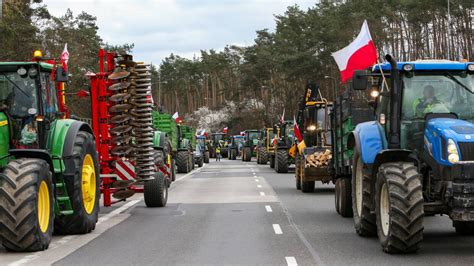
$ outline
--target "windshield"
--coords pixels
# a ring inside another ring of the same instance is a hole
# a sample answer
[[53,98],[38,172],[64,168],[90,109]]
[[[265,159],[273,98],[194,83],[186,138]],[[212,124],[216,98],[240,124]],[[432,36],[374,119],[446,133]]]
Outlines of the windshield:
[[10,116],[17,118],[22,118],[34,115],[38,112],[37,102],[37,94],[35,80],[28,77],[30,76],[22,77],[15,72],[4,72],[0,74],[0,103]]
[[474,89],[474,75],[461,75],[461,73],[451,73],[447,72],[443,74],[431,75],[422,75],[410,77],[405,76],[403,79],[404,83],[402,120],[413,120],[424,119],[426,113],[448,113],[452,112],[457,114],[460,119],[467,120],[473,122],[474,118],[474,95],[464,87],[468,87],[472,92]]
[[433,74],[423,75],[403,76],[403,93],[401,125],[401,146],[408,149],[421,151],[423,148],[423,135],[425,124],[425,115],[429,113],[456,113],[459,119],[474,122],[474,95],[467,89],[474,90],[474,84],[473,75],[461,75],[461,73],[451,73],[446,72]]
[[259,132],[249,132],[249,139],[254,140],[254,139],[258,139],[259,137]]

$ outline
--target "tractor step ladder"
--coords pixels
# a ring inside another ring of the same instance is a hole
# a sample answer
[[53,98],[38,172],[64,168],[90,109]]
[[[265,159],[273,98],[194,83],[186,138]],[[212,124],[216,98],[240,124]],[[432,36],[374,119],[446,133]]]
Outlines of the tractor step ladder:
[[73,210],[71,201],[67,191],[66,185],[64,181],[63,170],[64,172],[62,161],[63,160],[59,157],[53,156],[52,160],[57,160],[59,161],[59,165],[61,172],[61,174],[59,174],[55,184],[56,208],[57,209],[56,214],[62,216],[71,215],[75,212]]

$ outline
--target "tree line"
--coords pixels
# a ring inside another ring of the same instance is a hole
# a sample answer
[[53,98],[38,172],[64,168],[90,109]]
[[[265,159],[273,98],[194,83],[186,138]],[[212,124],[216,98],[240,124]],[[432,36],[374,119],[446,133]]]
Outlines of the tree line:
[[[349,44],[357,35],[364,20],[367,20],[380,58],[389,53],[399,60],[436,59],[448,59],[452,60],[473,59],[473,30],[474,0],[450,0],[448,13],[448,0],[349,0],[345,1],[323,1],[304,11],[296,5],[288,7],[284,14],[275,15],[276,28],[274,32],[267,29],[258,30],[253,44],[245,47],[229,45],[221,51],[211,50],[202,50],[198,58],[189,59],[173,54],[164,59],[160,66],[160,71],[163,103],[166,109],[186,114],[191,114],[204,106],[216,109],[223,108],[230,102],[238,104],[237,113],[254,114],[253,119],[242,117],[235,117],[230,126],[242,128],[269,125],[275,122],[285,108],[287,117],[291,119],[308,79],[318,81],[325,97],[333,99],[334,86],[339,87],[339,71],[330,54]],[[245,111],[246,104],[251,99],[261,103],[264,110]]]

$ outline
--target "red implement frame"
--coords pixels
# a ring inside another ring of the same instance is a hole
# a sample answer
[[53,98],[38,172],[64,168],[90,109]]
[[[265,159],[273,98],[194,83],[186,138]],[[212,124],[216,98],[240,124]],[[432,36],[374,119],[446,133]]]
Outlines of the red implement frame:
[[[109,75],[115,70],[115,59],[118,55],[113,52],[109,52],[99,49],[99,64],[100,68],[98,73],[90,76],[91,84],[91,88],[92,126],[96,142],[96,148],[98,153],[99,159],[101,181],[101,185],[100,189],[103,194],[103,204],[107,207],[115,203],[125,201],[123,200],[112,200],[112,195],[117,189],[113,187],[113,183],[118,180],[135,180],[134,164],[132,161],[124,160],[110,154],[110,152],[114,146],[112,142],[112,138],[109,132],[112,125],[109,121],[111,117],[108,110],[114,104],[107,99],[112,95],[107,88],[115,82],[107,79]],[[165,176],[170,177],[170,165],[168,159],[163,167],[158,167],[159,171],[163,172]],[[132,186],[128,187],[137,193],[143,193],[143,186]]]

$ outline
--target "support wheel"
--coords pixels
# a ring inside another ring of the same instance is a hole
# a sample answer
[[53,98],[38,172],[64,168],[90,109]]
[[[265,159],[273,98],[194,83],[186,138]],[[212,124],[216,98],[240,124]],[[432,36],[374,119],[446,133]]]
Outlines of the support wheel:
[[75,138],[73,152],[72,156],[64,160],[66,169],[64,175],[64,179],[69,196],[72,204],[73,214],[69,215],[63,215],[56,217],[54,230],[55,234],[83,234],[88,233],[95,229],[95,226],[98,220],[100,192],[99,189],[100,185],[99,168],[94,138],[92,134],[84,131],[79,131]]
[[47,249],[51,241],[53,231],[54,211],[54,198],[52,180],[52,175],[49,164],[46,161],[38,159],[17,159],[8,163],[0,177],[0,238],[4,247],[9,251],[26,252],[39,251]]
[[353,215],[356,232],[361,236],[375,236],[377,231],[375,219],[375,215],[371,213],[371,197],[370,186],[371,188],[370,179],[370,173],[366,166],[363,162],[360,154],[356,148],[353,155],[352,188],[352,208],[354,211]]
[[412,253],[417,251],[423,239],[423,223],[424,213],[421,176],[416,167],[413,163],[400,162],[394,163],[386,163],[381,165],[378,171],[376,185],[376,208],[375,208],[378,236],[384,251],[388,253]]
[[168,197],[168,185],[165,178],[164,174],[160,171],[158,171],[153,180],[147,181],[144,184],[144,200],[147,207],[162,207],[166,206],[167,201]]

